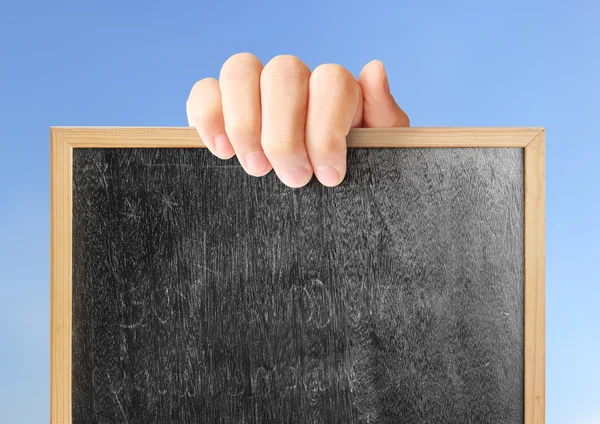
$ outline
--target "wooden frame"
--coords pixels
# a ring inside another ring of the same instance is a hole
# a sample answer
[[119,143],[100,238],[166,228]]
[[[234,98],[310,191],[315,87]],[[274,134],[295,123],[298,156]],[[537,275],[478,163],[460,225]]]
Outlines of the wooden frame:
[[[507,148],[524,148],[524,386],[525,424],[545,423],[545,130],[541,128],[387,128],[383,129],[353,129],[347,137],[348,147],[426,147],[430,148],[453,147]],[[171,128],[151,127],[52,127],[50,155],[51,163],[50,187],[51,191],[51,281],[50,410],[50,423],[55,424],[71,423],[72,283],[72,169],[73,148],[182,148],[205,147],[194,128],[184,127]]]

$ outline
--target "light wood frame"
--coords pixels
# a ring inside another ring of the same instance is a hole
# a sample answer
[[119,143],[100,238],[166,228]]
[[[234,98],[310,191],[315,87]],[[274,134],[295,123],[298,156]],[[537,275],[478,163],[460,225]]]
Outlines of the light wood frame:
[[[425,147],[429,148],[460,147],[496,148],[524,148],[524,386],[525,424],[540,424],[545,422],[545,130],[541,128],[387,128],[383,129],[352,129],[347,138],[348,148],[400,147],[405,148]],[[50,127],[51,252],[50,331],[50,423],[55,424],[71,424],[72,316],[72,170],[73,149],[84,148],[200,148],[205,147],[194,128],[185,127]]]

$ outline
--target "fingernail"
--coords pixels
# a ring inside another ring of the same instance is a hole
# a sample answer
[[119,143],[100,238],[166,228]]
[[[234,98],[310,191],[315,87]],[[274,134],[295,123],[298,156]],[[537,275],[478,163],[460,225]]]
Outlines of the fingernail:
[[315,174],[321,183],[327,186],[334,186],[340,183],[340,173],[334,167],[328,166],[330,167],[314,167]]
[[222,134],[215,137],[215,147],[217,155],[221,158],[229,158],[234,152],[230,142],[227,136]]
[[283,182],[292,187],[297,187],[305,184],[307,179],[310,174],[310,170],[302,166],[298,166],[286,170],[282,172],[279,176],[283,181]]
[[270,162],[268,160],[263,151],[256,151],[250,153],[246,155],[245,160],[246,158],[246,164],[249,172],[253,174],[261,174],[270,166]]

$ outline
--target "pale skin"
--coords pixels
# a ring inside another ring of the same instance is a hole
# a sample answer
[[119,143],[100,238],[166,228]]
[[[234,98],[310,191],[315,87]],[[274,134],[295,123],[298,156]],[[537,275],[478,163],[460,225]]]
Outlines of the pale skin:
[[321,184],[331,187],[339,185],[346,175],[346,137],[352,128],[409,127],[408,115],[397,105],[390,91],[386,72],[382,62],[374,60],[365,65],[357,79],[345,68],[336,64],[322,64],[312,71],[298,58],[290,55],[276,56],[264,66],[257,57],[249,53],[238,53],[226,60],[221,69],[219,79],[205,78],[194,84],[187,100],[186,109],[189,125],[195,128],[211,153],[224,160],[237,156],[241,165],[249,175],[260,177],[274,170],[279,179],[289,187],[298,188],[307,184],[314,174]]

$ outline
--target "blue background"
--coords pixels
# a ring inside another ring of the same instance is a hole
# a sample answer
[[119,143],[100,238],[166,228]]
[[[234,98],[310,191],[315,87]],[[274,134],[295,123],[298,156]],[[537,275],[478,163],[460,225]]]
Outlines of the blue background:
[[207,76],[217,77],[222,64],[232,53],[253,51],[264,63],[277,54],[293,54],[304,60],[311,69],[326,62],[344,64],[355,76],[371,58],[385,62],[393,95],[410,116],[412,126],[545,126],[547,130],[547,423],[600,424],[600,278],[596,267],[600,261],[600,192],[597,172],[600,153],[600,1],[370,1],[366,2],[300,1],[227,2],[87,1],[55,2],[4,0],[0,4],[0,304],[0,423],[48,423],[49,397],[49,126],[187,126],[185,102],[193,82]]

